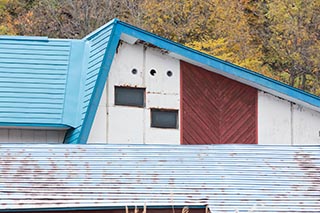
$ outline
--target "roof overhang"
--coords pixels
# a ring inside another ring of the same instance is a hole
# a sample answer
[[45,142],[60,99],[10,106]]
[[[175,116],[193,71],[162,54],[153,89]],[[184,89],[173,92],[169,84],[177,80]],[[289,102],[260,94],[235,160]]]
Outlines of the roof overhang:
[[137,40],[142,40],[167,51],[170,56],[187,62],[232,79],[279,97],[314,110],[320,112],[320,98],[317,96],[275,80],[258,73],[217,58],[195,50],[190,48],[166,39],[133,26],[123,22],[119,21],[117,25],[121,34],[120,38],[130,44],[134,44]]

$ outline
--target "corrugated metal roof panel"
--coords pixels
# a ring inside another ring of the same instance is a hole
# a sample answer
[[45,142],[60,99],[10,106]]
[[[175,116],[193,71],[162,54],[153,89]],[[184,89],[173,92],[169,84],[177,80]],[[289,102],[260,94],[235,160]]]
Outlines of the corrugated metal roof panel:
[[301,147],[281,146],[233,145],[212,145],[194,146],[152,145],[26,145],[4,144],[0,146],[0,210],[16,209],[43,208],[122,206],[145,205],[149,206],[192,205],[209,205],[212,212],[233,212],[237,209],[247,211],[253,208],[260,212],[320,212],[320,146]]

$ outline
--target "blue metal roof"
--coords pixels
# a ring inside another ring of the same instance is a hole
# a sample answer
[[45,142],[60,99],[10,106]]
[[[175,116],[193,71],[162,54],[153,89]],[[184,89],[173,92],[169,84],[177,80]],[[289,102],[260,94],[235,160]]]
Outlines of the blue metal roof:
[[[95,103],[99,104],[100,99],[102,94],[96,92],[97,86],[104,87],[107,77],[113,58],[114,53],[118,44],[119,40],[113,42],[109,42],[114,36],[114,20],[87,36],[82,40],[87,44],[86,57],[86,69],[85,69],[82,87],[80,90],[82,92],[81,109],[80,116],[81,120],[80,124],[77,128],[69,130],[65,139],[65,143],[86,143],[91,127],[87,125],[86,121],[88,116],[94,118],[97,108],[92,108],[94,102]],[[84,130],[89,127],[88,131]]]
[[118,43],[123,35],[141,40],[166,50],[171,54],[181,59],[200,66],[262,90],[316,110],[320,112],[320,98],[257,73],[216,58],[168,40],[118,20],[114,19],[81,40],[55,39],[49,39],[45,37],[24,37],[0,36],[0,126],[40,126],[70,128],[64,143],[86,143],[95,115]]
[[72,40],[67,40],[49,39],[45,37],[0,36],[0,126],[19,126],[58,127],[65,128],[78,126],[79,120],[77,114],[79,114],[77,110],[78,100],[77,88],[79,84],[81,76],[81,67],[79,72],[78,62],[83,60],[83,42]]
[[209,206],[211,212],[247,212],[252,209],[257,209],[253,212],[320,212],[320,174],[320,146],[297,147],[289,146],[224,145],[200,145],[194,146],[160,145],[53,145],[35,144],[31,145],[3,144],[0,147],[0,212],[6,211],[48,209],[65,209],[124,208],[124,206],[141,206],[145,205],[149,207],[172,206]]

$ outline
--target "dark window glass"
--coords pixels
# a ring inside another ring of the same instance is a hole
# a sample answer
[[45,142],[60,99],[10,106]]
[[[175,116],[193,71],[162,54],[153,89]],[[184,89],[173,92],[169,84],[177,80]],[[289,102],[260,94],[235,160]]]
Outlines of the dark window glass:
[[169,110],[155,109],[151,109],[151,127],[164,128],[172,128],[177,129],[178,127],[178,110]]
[[115,105],[132,106],[140,107],[144,107],[145,103],[145,88],[138,88],[124,87],[120,87],[116,86],[115,89]]

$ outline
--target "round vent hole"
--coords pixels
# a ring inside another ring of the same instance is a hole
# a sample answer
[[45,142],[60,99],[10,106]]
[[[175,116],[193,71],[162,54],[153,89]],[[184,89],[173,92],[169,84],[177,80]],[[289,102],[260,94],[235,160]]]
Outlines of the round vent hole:
[[133,73],[131,74],[135,74],[134,75],[138,73],[137,69],[133,68],[131,72]]
[[156,72],[156,70],[155,69],[151,69],[150,71],[150,75],[153,76],[155,76]]

